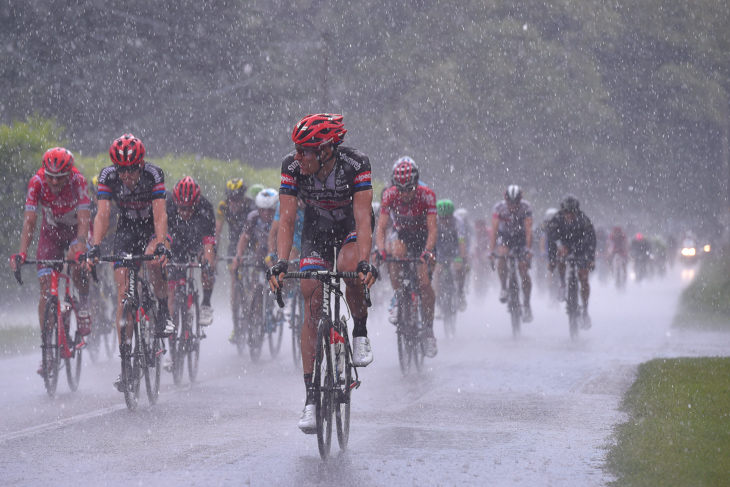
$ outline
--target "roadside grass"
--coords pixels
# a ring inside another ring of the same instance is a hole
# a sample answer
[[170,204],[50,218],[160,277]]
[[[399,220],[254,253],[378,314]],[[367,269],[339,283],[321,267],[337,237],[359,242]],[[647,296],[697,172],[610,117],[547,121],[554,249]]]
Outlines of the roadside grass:
[[40,340],[37,329],[31,326],[16,326],[4,327],[0,326],[0,358],[8,358],[15,355],[30,353],[39,346]]
[[615,486],[711,486],[730,485],[730,358],[681,358],[677,359],[655,359],[640,365],[637,379],[625,396],[622,408],[629,414],[629,421],[616,428],[617,443],[611,447],[607,456],[607,469],[619,479],[611,484]]
[[680,297],[678,309],[672,327],[717,330],[730,330],[730,257],[730,248],[726,250],[702,261],[697,269],[695,278],[685,289]]

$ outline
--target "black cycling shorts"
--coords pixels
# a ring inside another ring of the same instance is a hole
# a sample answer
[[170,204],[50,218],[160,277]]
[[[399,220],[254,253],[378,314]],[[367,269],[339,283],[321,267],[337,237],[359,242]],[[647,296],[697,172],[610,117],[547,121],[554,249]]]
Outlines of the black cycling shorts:
[[419,257],[425,249],[428,235],[426,231],[410,231],[401,229],[397,231],[397,239],[401,241],[406,245],[407,251],[407,257]]
[[357,240],[354,218],[347,218],[338,222],[333,222],[329,220],[319,219],[312,221],[304,220],[300,258],[300,270],[313,270],[332,269],[334,260],[334,249],[340,250],[346,244]]

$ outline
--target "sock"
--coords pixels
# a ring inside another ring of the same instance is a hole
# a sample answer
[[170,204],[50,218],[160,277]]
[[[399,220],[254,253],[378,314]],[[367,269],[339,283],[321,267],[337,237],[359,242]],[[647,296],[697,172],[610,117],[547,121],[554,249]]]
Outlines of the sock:
[[352,335],[354,337],[367,337],[367,314],[365,317],[359,318],[353,316],[354,325]]
[[201,305],[210,307],[211,298],[213,290],[212,289],[208,290],[203,289],[203,297]]

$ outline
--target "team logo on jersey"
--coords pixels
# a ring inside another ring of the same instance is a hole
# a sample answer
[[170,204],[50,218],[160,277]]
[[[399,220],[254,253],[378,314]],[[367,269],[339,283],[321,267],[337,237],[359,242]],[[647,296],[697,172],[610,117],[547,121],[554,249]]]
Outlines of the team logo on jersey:
[[370,183],[371,181],[371,173],[369,170],[358,175],[354,180],[355,187],[356,186],[357,186],[364,183]]
[[286,174],[282,174],[281,177],[281,184],[283,185],[296,187],[297,183],[295,178],[291,176]]

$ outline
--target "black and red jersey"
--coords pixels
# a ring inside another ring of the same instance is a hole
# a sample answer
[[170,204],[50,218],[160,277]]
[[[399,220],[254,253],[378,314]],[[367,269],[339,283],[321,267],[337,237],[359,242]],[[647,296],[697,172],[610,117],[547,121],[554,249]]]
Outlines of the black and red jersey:
[[434,191],[429,187],[419,183],[416,189],[416,193],[414,198],[408,202],[404,201],[402,195],[394,185],[384,191],[382,197],[380,211],[381,215],[390,215],[393,226],[396,231],[414,231],[425,232],[427,228],[427,215],[432,214],[437,215],[436,198]]
[[146,162],[141,170],[139,182],[131,191],[123,183],[119,176],[115,165],[106,167],[100,172],[97,196],[98,200],[110,200],[116,203],[120,211],[119,220],[136,221],[152,221],[153,217],[152,210],[152,202],[157,199],[165,199],[166,196],[163,171],[156,165]]

